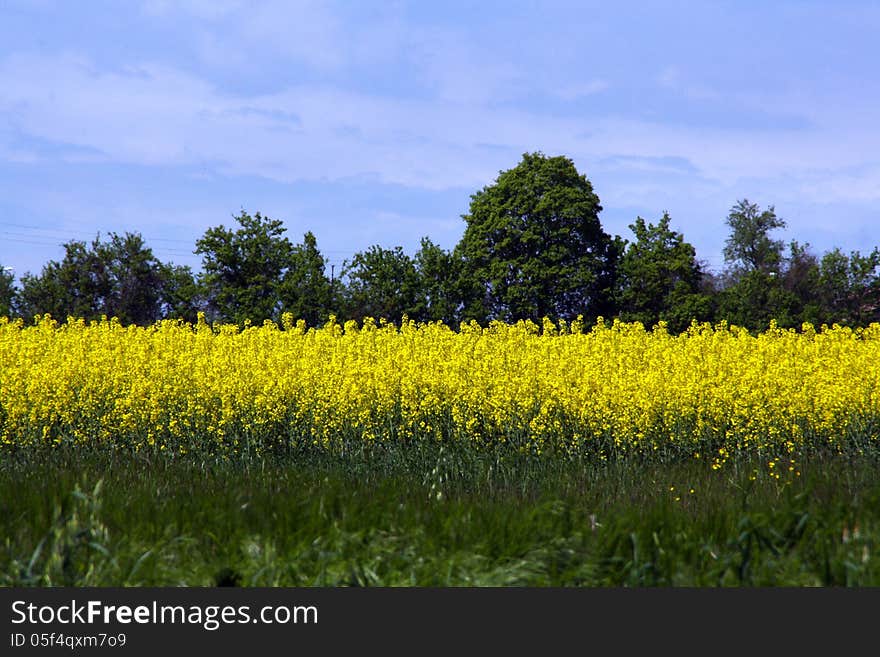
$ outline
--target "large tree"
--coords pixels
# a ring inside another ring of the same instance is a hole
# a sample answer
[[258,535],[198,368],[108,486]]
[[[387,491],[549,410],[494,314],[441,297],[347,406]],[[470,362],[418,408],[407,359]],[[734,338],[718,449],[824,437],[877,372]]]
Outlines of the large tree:
[[200,280],[206,295],[211,319],[241,324],[248,320],[257,325],[268,319],[279,321],[283,308],[280,288],[285,274],[292,264],[294,247],[283,234],[286,230],[280,220],[274,220],[257,213],[252,216],[243,210],[234,217],[239,226],[235,231],[221,226],[209,228],[196,244],[195,254],[202,254],[203,269]]
[[139,233],[127,233],[120,235],[111,232],[107,241],[102,241],[98,235],[90,245],[76,239],[64,244],[65,256],[60,262],[53,260],[46,264],[38,276],[27,272],[22,278],[22,287],[18,302],[18,313],[28,319],[46,313],[62,320],[69,316],[88,319],[96,319],[103,315],[117,318],[124,324],[148,325],[163,317],[168,305],[166,294],[171,288],[169,277],[174,267],[160,263]]
[[524,154],[518,166],[499,173],[496,181],[471,196],[470,212],[462,217],[467,225],[459,247],[470,276],[484,283],[487,316],[512,321],[520,319],[572,319],[582,313],[586,318],[613,314],[613,292],[617,260],[622,244],[603,231],[599,218],[602,207],[590,181],[578,172],[572,160],[564,156],[548,157],[539,152]]
[[169,263],[161,266],[162,289],[161,302],[161,314],[163,318],[172,319],[181,319],[190,323],[196,323],[199,312],[205,310],[206,306],[203,291],[196,277],[189,266],[174,265]]
[[406,255],[400,246],[388,249],[375,245],[365,251],[356,253],[351,260],[344,263],[342,275],[346,282],[344,307],[347,318],[359,320],[370,317],[376,320],[384,319],[390,322],[399,322],[405,314],[413,319],[420,316],[422,309],[419,304],[419,278],[413,259]]
[[106,313],[106,301],[111,293],[112,286],[106,264],[101,257],[100,238],[96,237],[91,246],[82,241],[72,240],[63,245],[65,253],[61,261],[50,260],[38,275],[27,272],[22,276],[19,300],[19,313],[28,319],[47,313],[62,321],[69,316],[87,319],[95,319]]
[[421,313],[415,318],[424,321],[441,321],[450,326],[455,326],[460,322],[477,317],[473,311],[474,302],[479,300],[480,292],[479,283],[469,276],[465,270],[460,252],[456,249],[449,251],[432,242],[428,237],[422,237],[419,248],[415,255],[414,260],[418,275],[418,291],[419,297],[417,305]]
[[330,313],[336,311],[332,306],[331,291],[331,282],[326,275],[326,260],[317,248],[317,241],[313,233],[309,231],[304,236],[303,242],[292,248],[289,266],[282,279],[280,290],[281,303],[283,311],[292,313],[296,319],[304,319],[309,326],[318,326],[328,319]]
[[17,299],[17,290],[14,283],[14,274],[11,268],[4,267],[0,266],[0,317],[9,317],[13,315],[13,310],[15,307]]
[[138,233],[127,233],[122,236],[111,233],[109,242],[95,245],[97,257],[101,262],[109,282],[110,290],[104,300],[103,313],[111,317],[116,317],[123,323],[145,325],[155,322],[161,317],[162,305],[163,268],[161,264]]
[[858,251],[852,251],[848,257],[838,247],[824,254],[819,264],[818,286],[824,322],[852,325],[865,325],[871,322],[880,321],[880,249],[875,247],[869,254],[863,255]]
[[781,283],[785,294],[781,295],[781,306],[778,313],[777,321],[781,326],[798,327],[805,321],[815,325],[819,323],[822,314],[819,290],[819,278],[820,274],[818,258],[812,253],[808,244],[802,244],[792,240],[789,245],[789,253],[786,257],[781,275]]
[[629,226],[635,236],[635,241],[628,243],[619,263],[619,304],[621,318],[625,321],[638,321],[650,327],[662,320],[675,332],[683,331],[693,320],[708,321],[711,317],[711,298],[702,292],[703,274],[701,264],[697,261],[695,248],[685,240],[682,234],[671,229],[669,214],[665,212],[656,226],[639,217]]
[[786,222],[776,215],[774,205],[762,211],[758,205],[742,198],[732,207],[725,221],[730,230],[724,249],[724,257],[729,266],[740,272],[760,271],[764,273],[778,273],[782,262],[784,244],[781,240],[771,239],[770,234],[772,230],[786,228]]
[[790,293],[783,286],[782,275],[784,242],[770,237],[771,232],[786,226],[785,221],[777,216],[773,205],[762,211],[758,205],[742,199],[732,207],[726,219],[730,232],[723,251],[726,264],[724,288],[719,299],[719,312],[721,319],[755,330],[766,328],[772,320],[779,320],[785,316],[792,301]]

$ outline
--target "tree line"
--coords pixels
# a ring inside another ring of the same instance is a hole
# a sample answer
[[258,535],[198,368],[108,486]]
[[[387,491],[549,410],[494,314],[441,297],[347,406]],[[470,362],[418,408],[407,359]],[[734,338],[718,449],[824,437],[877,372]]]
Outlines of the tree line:
[[171,317],[193,322],[201,312],[211,322],[258,324],[290,313],[310,326],[321,326],[333,314],[339,319],[442,321],[454,327],[463,322],[582,319],[588,326],[600,317],[642,322],[648,328],[664,321],[672,332],[683,331],[692,321],[733,324],[761,331],[774,321],[781,327],[799,327],[802,323],[861,326],[880,320],[880,251],[843,253],[838,247],[819,256],[806,244],[774,238],[774,232],[787,227],[772,206],[763,209],[743,198],[734,204],[724,221],[729,231],[724,250],[725,267],[720,274],[709,271],[666,212],[654,223],[638,216],[630,226],[632,241],[604,232],[599,217],[602,207],[590,181],[564,156],[549,157],[537,152],[524,154],[521,162],[472,195],[461,242],[447,251],[425,236],[413,257],[399,247],[372,246],[344,262],[339,278],[326,276],[327,262],[310,231],[299,244],[288,240],[282,221],[242,210],[231,227],[211,226],[195,244],[194,253],[202,256],[202,271],[159,261],[139,233],[112,234],[105,240],[67,242],[61,261],[49,261],[39,274],[25,273],[17,286],[10,271],[0,271],[0,315],[30,319],[48,313],[57,318],[118,317],[121,322],[145,325]]

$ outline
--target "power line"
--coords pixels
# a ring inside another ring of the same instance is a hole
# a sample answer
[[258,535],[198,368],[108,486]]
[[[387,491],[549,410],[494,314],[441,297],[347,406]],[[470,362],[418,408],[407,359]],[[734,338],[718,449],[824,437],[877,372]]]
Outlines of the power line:
[[[101,233],[108,234],[114,233],[119,234],[118,231],[95,231],[94,233],[79,229],[73,229],[69,230],[56,228],[51,228],[19,223],[0,221],[0,227],[6,227],[23,228],[45,234],[46,235],[36,235],[36,237],[43,237],[51,239],[57,238],[62,239],[60,235],[86,236],[87,235],[92,238]],[[143,237],[146,242],[165,242],[181,244],[194,244],[193,241],[176,238],[157,237],[145,235],[139,231],[124,231],[127,232],[135,232]],[[22,233],[19,231],[1,231],[5,234],[16,234],[30,237],[31,233]]]
[[[25,223],[6,221],[0,221],[0,228],[16,228],[25,230],[0,230],[2,241],[47,248],[63,248],[71,241],[87,242],[105,231],[97,231],[93,233],[80,229],[67,230],[62,228],[51,228]],[[156,258],[167,258],[198,263],[202,260],[202,254],[197,254],[192,251],[184,251],[173,246],[177,244],[184,244],[195,247],[195,241],[163,237],[153,237],[139,233]],[[358,251],[349,249],[320,249],[321,254],[325,257],[325,267],[333,270],[338,268],[340,272]],[[169,245],[154,247],[149,245],[157,242]],[[119,233],[108,230],[105,234]]]
[[[4,236],[3,241],[29,244],[37,246],[54,247],[63,247],[66,243],[58,242],[56,238],[50,236],[42,237],[38,235],[31,236],[24,233],[20,233],[7,231],[0,231],[0,235]],[[157,248],[149,247],[152,252],[187,257],[197,257],[195,253],[161,247]]]
[[[11,227],[28,229],[37,233],[14,231],[0,231],[0,234],[11,235],[20,238],[53,240],[53,245],[58,245],[54,240],[71,241],[70,234],[75,238],[87,236],[92,238],[104,231],[97,231],[93,233],[76,229],[68,231],[62,229],[41,227],[35,225],[4,221],[0,221],[0,227]],[[173,244],[183,244],[195,246],[195,240],[191,241],[177,238],[157,237],[148,235],[138,232],[147,243],[162,242]],[[349,249],[320,249],[322,254],[331,254],[337,256],[352,256],[357,252]],[[176,255],[184,255],[180,250],[173,250]],[[172,249],[166,249],[167,253],[172,253]],[[117,232],[115,231],[107,231],[106,234]]]
[[53,242],[42,242],[31,240],[18,238],[8,237],[3,239],[5,241],[29,244],[38,246],[55,247],[61,247],[64,245],[59,243]]

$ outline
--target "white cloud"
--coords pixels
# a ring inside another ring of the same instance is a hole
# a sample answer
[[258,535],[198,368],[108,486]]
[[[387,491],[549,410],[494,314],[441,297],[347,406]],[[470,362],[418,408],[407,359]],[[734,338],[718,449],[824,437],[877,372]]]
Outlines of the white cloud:
[[663,68],[655,77],[655,81],[659,86],[669,88],[675,88],[679,86],[681,78],[681,71],[676,67],[671,65]]
[[431,92],[434,99],[440,102],[470,106],[504,102],[530,91],[530,85],[526,72],[517,67],[515,63],[499,54],[488,51],[463,31],[436,27],[421,27],[411,33],[407,51],[419,73],[419,79],[422,85]]
[[351,60],[352,38],[329,3],[316,0],[263,0],[256,2],[244,2],[240,0],[144,0],[141,10],[148,16],[179,24],[190,33],[195,52],[202,62],[216,68],[244,72],[269,62],[275,63],[304,64],[312,69],[325,73],[340,69]]
[[876,202],[880,200],[880,165],[876,165],[864,171],[854,174],[833,175],[828,183],[831,198],[844,198],[854,201]]
[[797,197],[790,196],[788,200],[822,204],[832,200],[843,200],[853,203],[871,203],[880,201],[880,162],[875,162],[857,167],[846,167],[836,170],[823,170],[807,172],[797,177],[796,182],[800,193]]
[[347,36],[335,13],[331,11],[327,3],[316,0],[307,0],[291,4],[287,1],[265,2],[251,6],[247,14],[242,17],[241,32],[250,42],[258,44],[262,48],[269,48],[285,56],[303,61],[320,70],[330,70],[339,68],[347,62]]
[[224,17],[246,5],[242,0],[143,0],[142,9],[146,14],[154,16],[165,16],[173,14],[185,13],[190,14],[200,19],[215,20]]
[[[278,93],[250,96],[227,95],[202,79],[174,69],[149,64],[115,72],[99,72],[89,59],[69,54],[56,56],[14,55],[0,61],[0,109],[22,133],[44,140],[97,150],[111,161],[152,165],[205,164],[227,174],[257,175],[280,181],[327,180],[369,176],[379,181],[432,189],[456,187],[477,188],[490,182],[500,170],[513,165],[508,154],[534,150],[567,155],[595,170],[609,156],[658,159],[680,158],[694,164],[694,176],[729,188],[739,181],[788,177],[796,192],[813,184],[811,171],[830,172],[864,164],[864,154],[880,151],[880,135],[842,121],[821,123],[816,129],[786,132],[711,129],[611,118],[585,120],[488,106],[480,94],[442,93],[436,98],[404,100],[315,85],[292,86]],[[849,200],[877,199],[877,168],[831,176],[821,196]],[[7,157],[27,158],[22,144],[6,144]],[[487,142],[501,148],[485,149]]]
[[569,101],[587,97],[600,93],[609,89],[611,84],[606,80],[602,79],[595,79],[584,82],[579,82],[566,84],[556,87],[552,90],[555,96],[563,100]]

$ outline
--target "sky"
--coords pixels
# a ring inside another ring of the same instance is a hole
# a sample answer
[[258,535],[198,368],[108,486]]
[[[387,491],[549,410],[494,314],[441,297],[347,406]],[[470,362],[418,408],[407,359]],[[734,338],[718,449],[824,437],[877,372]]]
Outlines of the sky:
[[241,210],[282,220],[294,244],[310,230],[335,273],[356,253],[376,244],[414,254],[423,236],[449,250],[462,238],[471,196],[532,152],[569,157],[600,198],[603,230],[630,240],[636,216],[655,223],[665,211],[710,270],[721,271],[729,210],[741,198],[774,210],[788,225],[774,237],[808,243],[817,255],[834,248],[866,253],[880,244],[880,39],[880,3],[872,1],[673,2],[380,1],[96,0],[0,0],[0,264],[20,276],[63,258],[62,243],[138,231],[160,260],[200,269],[201,257],[192,253],[196,241],[211,226],[234,228]]

